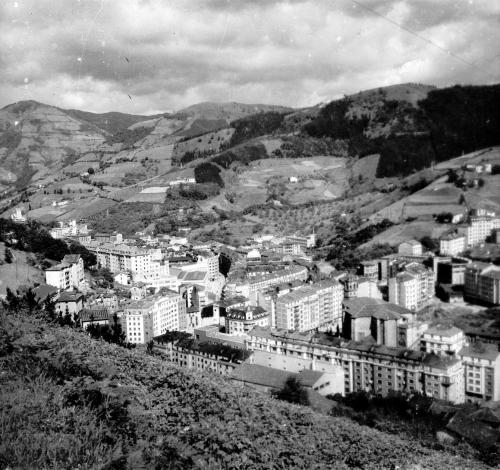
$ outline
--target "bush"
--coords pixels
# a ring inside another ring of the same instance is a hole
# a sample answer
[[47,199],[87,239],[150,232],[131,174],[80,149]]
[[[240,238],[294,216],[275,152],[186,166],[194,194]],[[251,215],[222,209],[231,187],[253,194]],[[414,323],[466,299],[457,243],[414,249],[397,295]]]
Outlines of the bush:
[[283,388],[273,393],[273,396],[278,399],[306,406],[310,405],[309,404],[309,400],[306,389],[302,386],[299,380],[295,376],[290,376],[286,381]]

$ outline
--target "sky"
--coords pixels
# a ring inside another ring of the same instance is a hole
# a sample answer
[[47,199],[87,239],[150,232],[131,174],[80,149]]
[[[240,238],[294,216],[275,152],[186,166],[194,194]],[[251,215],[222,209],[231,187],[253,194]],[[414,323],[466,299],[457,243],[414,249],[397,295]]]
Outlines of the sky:
[[0,0],[0,108],[15,101],[31,99],[63,108],[73,108],[95,112],[117,111],[139,114],[150,114],[175,110],[204,101],[260,103],[302,107],[324,102],[366,89],[407,82],[425,83],[442,87],[457,84],[490,84],[500,82],[500,0],[494,0],[104,0]]

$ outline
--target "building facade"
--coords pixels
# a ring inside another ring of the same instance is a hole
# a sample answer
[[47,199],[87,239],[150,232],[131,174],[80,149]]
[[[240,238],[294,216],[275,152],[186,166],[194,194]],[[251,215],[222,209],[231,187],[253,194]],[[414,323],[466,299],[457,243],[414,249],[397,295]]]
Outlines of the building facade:
[[172,291],[143,299],[129,302],[124,308],[122,319],[126,336],[128,342],[135,344],[144,344],[149,342],[156,336],[163,334],[167,331],[179,331],[179,312],[181,300],[178,293]]
[[341,365],[344,372],[344,393],[367,391],[386,396],[390,391],[409,392],[414,391],[424,393],[435,398],[457,403],[464,403],[464,382],[463,367],[459,359],[442,357],[408,349],[369,344],[364,342],[346,341],[339,338],[332,338],[323,334],[317,335],[313,334],[293,333],[276,330],[256,328],[250,332],[249,349],[264,351],[307,360],[313,360],[320,371],[322,363]]
[[476,262],[467,265],[465,271],[464,298],[473,301],[477,301],[492,305],[496,305],[500,304],[500,267],[492,264]]
[[408,309],[416,311],[421,309],[427,305],[434,295],[434,272],[416,263],[411,263],[404,272],[398,274],[394,277],[389,279],[388,283],[389,301]]
[[62,291],[75,288],[76,289],[80,289],[85,285],[84,264],[80,255],[66,255],[60,263],[45,270],[46,284],[53,286]]
[[465,250],[467,246],[466,241],[466,237],[464,234],[454,233],[443,236],[439,241],[440,245],[440,254],[443,256],[456,256],[460,254]]
[[497,345],[491,344],[474,343],[469,346],[462,348],[459,355],[464,365],[465,389],[465,395],[466,401],[474,402],[491,400],[496,401],[500,400],[500,352]]

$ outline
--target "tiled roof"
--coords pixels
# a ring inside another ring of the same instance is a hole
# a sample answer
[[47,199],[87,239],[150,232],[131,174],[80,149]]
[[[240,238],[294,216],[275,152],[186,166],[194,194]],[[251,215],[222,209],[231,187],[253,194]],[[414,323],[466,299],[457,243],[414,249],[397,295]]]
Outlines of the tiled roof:
[[323,374],[323,373],[319,371],[309,370],[303,369],[305,370],[300,371],[298,375],[298,378],[302,385],[306,387],[313,387],[316,382],[320,379]]
[[82,293],[78,292],[62,291],[58,299],[58,302],[75,302],[81,299],[83,299],[84,295]]
[[382,300],[365,297],[358,297],[344,300],[343,304],[346,310],[351,316],[353,318],[372,317],[387,320],[397,320],[404,314],[410,314],[411,312],[405,308]]
[[44,284],[42,284],[33,289],[33,291],[38,299],[44,301],[47,297],[56,295],[58,291],[56,287]]
[[107,308],[101,308],[97,309],[85,309],[80,312],[79,316],[81,321],[87,322],[92,321],[97,321],[108,320],[108,321],[112,318],[112,314],[110,312]]
[[260,365],[244,363],[234,369],[230,376],[232,379],[249,383],[268,387],[276,389],[279,389],[283,387],[287,379],[291,376],[295,376],[296,374],[278,369],[274,369]]

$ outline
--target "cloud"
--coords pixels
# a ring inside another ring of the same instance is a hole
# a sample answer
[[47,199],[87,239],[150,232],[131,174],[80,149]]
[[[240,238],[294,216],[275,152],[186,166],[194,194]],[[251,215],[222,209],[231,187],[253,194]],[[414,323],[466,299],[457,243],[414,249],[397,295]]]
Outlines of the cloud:
[[0,105],[24,99],[33,99],[62,107],[74,107],[99,112],[114,110],[138,113],[181,108],[199,101],[233,101],[273,103],[294,106],[306,106],[364,89],[402,82],[424,82],[441,86],[457,83],[492,83],[500,80],[500,56],[493,53],[499,41],[500,3],[475,0],[344,0],[245,1],[241,0],[173,0],[166,2],[159,0],[7,0],[0,4]]

